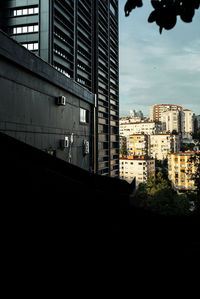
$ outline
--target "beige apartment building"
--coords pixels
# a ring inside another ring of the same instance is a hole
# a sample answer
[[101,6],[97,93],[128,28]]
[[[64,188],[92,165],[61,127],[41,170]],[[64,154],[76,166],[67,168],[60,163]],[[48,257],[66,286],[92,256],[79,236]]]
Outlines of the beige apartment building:
[[130,183],[132,182],[135,177],[136,181],[136,186],[137,186],[141,183],[145,183],[149,177],[155,177],[155,160],[153,159],[147,159],[143,156],[138,157],[131,155],[127,156],[120,156],[120,178],[125,180]]
[[162,114],[167,111],[181,111],[183,110],[182,106],[177,105],[173,104],[157,104],[150,107],[150,119],[153,121],[161,121]]
[[194,114],[191,110],[187,109],[183,109],[182,111],[178,110],[170,110],[163,112],[161,116],[162,130],[164,132],[172,133],[174,130],[178,133],[181,133],[182,138],[185,139],[192,139],[192,136],[194,132]]
[[178,135],[169,134],[165,133],[161,133],[163,134],[158,134],[150,135],[149,138],[149,155],[153,158],[157,159],[158,160],[163,160],[167,158],[169,153],[174,152],[176,152],[180,150],[180,136]]
[[171,182],[173,187],[177,190],[195,190],[197,186],[194,186],[194,180],[192,180],[190,173],[195,173],[196,170],[194,164],[189,161],[190,157],[196,153],[200,153],[200,151],[198,152],[189,151],[185,152],[178,152],[173,154],[169,154],[168,157],[168,177]]
[[142,134],[133,134],[128,136],[127,137],[127,150],[129,155],[141,156],[149,154],[148,153],[148,135]]

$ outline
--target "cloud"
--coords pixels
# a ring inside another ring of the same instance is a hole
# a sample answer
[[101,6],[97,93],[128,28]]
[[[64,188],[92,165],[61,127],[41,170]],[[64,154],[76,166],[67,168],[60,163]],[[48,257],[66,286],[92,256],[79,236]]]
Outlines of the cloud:
[[121,22],[120,55],[120,111],[124,113],[132,109],[139,109],[143,108],[144,112],[148,113],[149,106],[159,103],[173,103],[182,105],[186,108],[192,109],[196,114],[200,114],[200,107],[199,103],[200,97],[200,41],[198,28],[196,22],[192,25],[178,22],[176,30],[166,31],[160,36],[156,29],[146,22],[137,19],[136,15],[131,19],[130,24],[135,26],[128,26],[128,22]]

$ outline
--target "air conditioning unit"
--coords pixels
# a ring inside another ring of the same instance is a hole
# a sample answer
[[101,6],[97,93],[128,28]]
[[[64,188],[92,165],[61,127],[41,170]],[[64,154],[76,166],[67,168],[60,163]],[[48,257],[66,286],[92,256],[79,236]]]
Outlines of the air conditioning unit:
[[89,154],[89,141],[85,140],[83,142],[83,153],[86,154],[84,155]]
[[69,147],[69,139],[66,135],[63,140],[62,138],[60,141],[60,144],[61,148],[64,148],[62,149],[67,148]]
[[60,96],[56,98],[56,104],[60,106],[65,106],[66,104],[66,97],[64,96]]

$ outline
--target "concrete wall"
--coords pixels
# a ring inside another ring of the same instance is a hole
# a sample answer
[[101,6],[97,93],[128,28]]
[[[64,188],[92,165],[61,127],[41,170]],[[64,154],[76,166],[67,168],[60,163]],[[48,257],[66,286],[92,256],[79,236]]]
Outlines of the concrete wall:
[[[0,31],[0,131],[12,136],[44,151],[46,151],[74,164],[88,170],[92,168],[93,164],[93,110],[94,96],[89,92],[65,76],[61,74],[48,64],[35,55],[21,46]],[[80,121],[80,107],[89,110],[89,123],[83,125]],[[66,136],[71,137],[73,132],[73,143],[68,148],[62,149],[59,142]],[[64,95],[67,99],[66,106],[60,106],[56,105],[56,97]],[[83,140],[89,141],[90,145],[90,154],[83,154]]]

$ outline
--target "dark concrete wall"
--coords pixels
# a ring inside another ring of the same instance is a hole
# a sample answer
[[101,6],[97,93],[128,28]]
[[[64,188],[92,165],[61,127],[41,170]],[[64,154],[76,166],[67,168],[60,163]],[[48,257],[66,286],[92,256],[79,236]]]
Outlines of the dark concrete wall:
[[[71,163],[88,170],[92,168],[93,162],[92,150],[93,146],[92,134],[93,122],[93,103],[94,99],[93,95],[80,86],[57,71],[48,64],[9,38],[0,31],[0,131],[12,136],[44,151],[48,151],[69,162],[70,156],[70,147],[63,150],[60,146],[60,140],[66,136],[70,137],[73,132],[73,142],[71,146]],[[84,124],[80,123],[80,107],[88,110],[90,115],[88,124]],[[56,105],[56,97],[61,96],[66,96],[67,100],[66,106],[60,106]],[[83,155],[83,140],[88,140],[90,143],[90,154]]]

